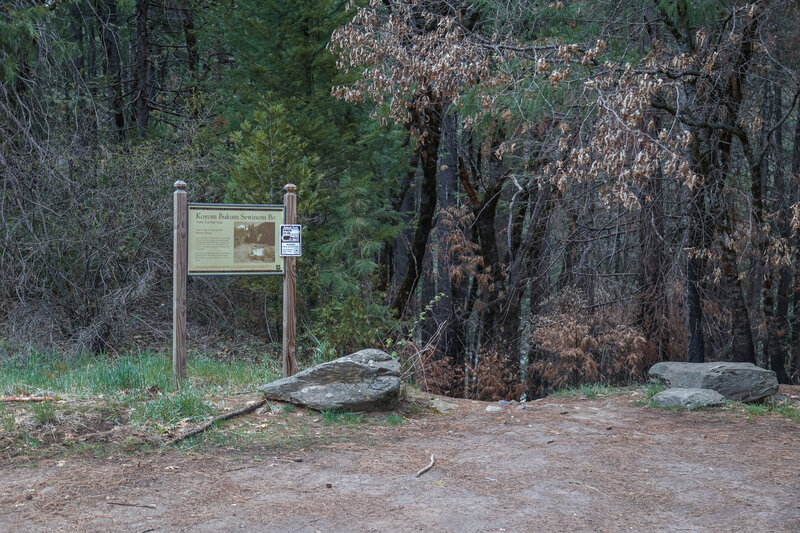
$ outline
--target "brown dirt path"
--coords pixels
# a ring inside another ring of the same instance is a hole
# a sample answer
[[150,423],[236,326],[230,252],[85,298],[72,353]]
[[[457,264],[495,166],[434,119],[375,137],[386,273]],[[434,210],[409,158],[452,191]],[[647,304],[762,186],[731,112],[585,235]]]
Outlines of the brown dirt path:
[[[0,531],[186,531],[209,532],[247,530],[284,532],[423,531],[449,532],[636,531],[800,532],[800,423],[777,415],[750,417],[741,411],[715,410],[692,412],[667,411],[636,406],[629,395],[594,399],[550,398],[530,404],[525,411],[506,405],[499,413],[486,413],[486,403],[456,400],[458,407],[452,414],[416,416],[399,427],[359,427],[348,441],[305,450],[276,452],[265,449],[187,451],[107,459],[76,459],[44,461],[34,468],[10,465],[0,466]],[[436,455],[436,466],[417,479],[413,474],[428,464],[431,453]]]

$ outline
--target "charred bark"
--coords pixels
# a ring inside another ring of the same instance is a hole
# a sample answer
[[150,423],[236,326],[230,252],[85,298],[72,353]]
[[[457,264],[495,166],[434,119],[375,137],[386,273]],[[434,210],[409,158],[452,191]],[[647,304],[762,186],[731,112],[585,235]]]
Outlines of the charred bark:
[[442,104],[432,104],[425,109],[419,118],[421,123],[420,147],[419,151],[422,168],[422,181],[420,189],[420,198],[414,236],[409,252],[407,269],[391,307],[401,317],[406,316],[409,302],[422,274],[423,264],[430,233],[433,226],[433,221],[436,205],[436,193],[438,152],[441,136]]

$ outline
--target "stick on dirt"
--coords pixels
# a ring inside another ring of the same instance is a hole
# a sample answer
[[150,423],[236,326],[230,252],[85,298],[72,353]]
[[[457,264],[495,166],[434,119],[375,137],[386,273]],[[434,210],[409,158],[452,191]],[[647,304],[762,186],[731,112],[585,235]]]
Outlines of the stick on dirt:
[[55,399],[52,397],[16,397],[0,396],[0,402],[36,402],[51,401]]
[[249,413],[265,405],[267,400],[262,400],[249,404],[242,408],[217,416],[210,421],[167,442],[167,446],[172,445],[185,439],[203,432],[214,425],[215,423]]
[[109,501],[105,502],[110,505],[124,506],[131,507],[140,507],[145,508],[156,509],[157,507],[156,505],[148,504],[139,504],[122,502]]
[[434,455],[432,454],[431,456],[430,463],[425,467],[419,471],[415,474],[415,477],[419,477],[423,474],[430,470],[434,465],[435,461]]

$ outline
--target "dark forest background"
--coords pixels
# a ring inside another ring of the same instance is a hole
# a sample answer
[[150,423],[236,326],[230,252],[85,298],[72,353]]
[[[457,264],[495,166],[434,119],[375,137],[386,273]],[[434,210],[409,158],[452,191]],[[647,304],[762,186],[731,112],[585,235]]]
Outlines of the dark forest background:
[[[168,347],[171,335],[172,183],[182,178],[194,202],[281,203],[284,183],[297,184],[305,253],[298,263],[300,357],[309,364],[372,345],[403,358],[425,390],[485,399],[533,397],[585,382],[618,384],[644,379],[651,364],[662,360],[749,361],[775,371],[782,383],[800,379],[800,254],[796,229],[800,206],[800,41],[800,7],[796,1],[522,1],[156,0],[13,0],[0,3],[0,350],[42,349],[113,354],[139,346]],[[280,348],[280,279],[191,278],[189,282],[189,342],[195,349],[239,354]]]

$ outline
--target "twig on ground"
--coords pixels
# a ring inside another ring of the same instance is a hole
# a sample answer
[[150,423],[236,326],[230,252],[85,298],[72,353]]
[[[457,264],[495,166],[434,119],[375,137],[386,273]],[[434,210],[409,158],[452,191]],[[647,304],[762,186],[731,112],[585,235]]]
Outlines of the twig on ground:
[[36,402],[51,401],[55,399],[52,397],[16,397],[0,396],[0,402]]
[[592,490],[593,490],[605,496],[609,496],[607,494],[600,490],[590,485],[583,483],[579,481],[568,481],[568,483],[573,484],[580,485]]
[[265,405],[267,400],[262,400],[250,404],[240,409],[217,416],[210,421],[198,427],[171,440],[166,443],[167,446],[172,445],[185,439],[203,432],[214,425],[215,423],[249,413]]
[[423,474],[430,470],[434,465],[435,461],[434,455],[432,454],[431,456],[430,463],[425,467],[419,471],[415,474],[415,477],[419,477]]
[[108,501],[106,503],[110,505],[124,506],[133,507],[140,507],[145,508],[156,509],[158,506],[151,504],[139,504],[122,502]]

